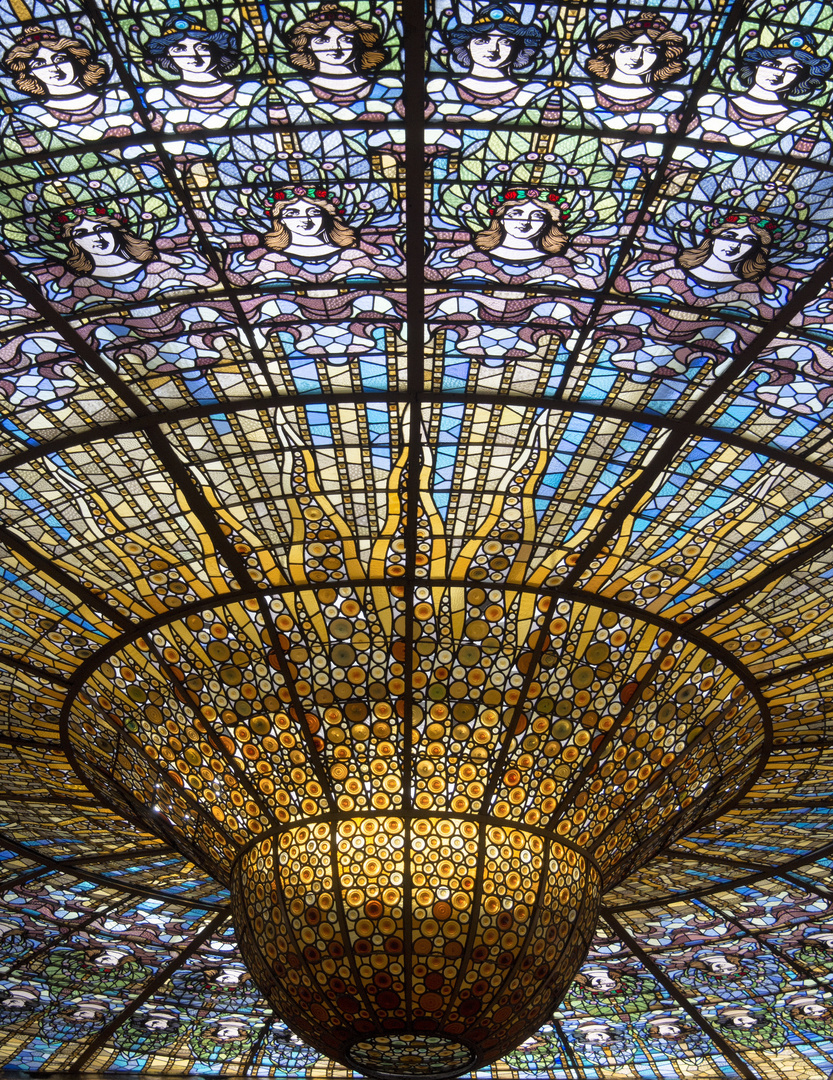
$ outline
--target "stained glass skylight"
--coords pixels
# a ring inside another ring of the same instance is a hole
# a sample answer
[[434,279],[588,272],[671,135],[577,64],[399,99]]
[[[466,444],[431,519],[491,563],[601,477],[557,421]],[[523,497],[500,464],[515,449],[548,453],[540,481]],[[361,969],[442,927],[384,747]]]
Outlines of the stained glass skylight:
[[0,673],[0,1068],[12,1072],[525,1077],[558,1080],[828,1080],[833,1073],[830,709],[831,470],[826,459],[833,379],[830,331],[832,6],[819,2],[517,3],[204,3],[176,0],[0,0]]

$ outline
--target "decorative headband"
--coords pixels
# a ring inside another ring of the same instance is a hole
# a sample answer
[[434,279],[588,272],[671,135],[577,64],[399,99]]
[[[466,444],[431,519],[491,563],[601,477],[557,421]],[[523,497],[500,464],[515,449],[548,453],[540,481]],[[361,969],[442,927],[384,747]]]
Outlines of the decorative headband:
[[287,190],[276,189],[266,197],[265,208],[268,212],[273,213],[277,204],[296,198],[311,198],[328,202],[335,207],[337,213],[344,214],[344,209],[340,204],[340,200],[325,189],[313,186],[305,187],[299,185]]
[[76,207],[62,211],[53,218],[50,227],[55,234],[60,233],[64,225],[91,217],[109,217],[114,219],[124,226],[128,220],[114,207],[103,204],[97,204],[92,207]]
[[481,25],[489,23],[507,23],[515,25],[520,25],[520,20],[501,8],[494,8],[474,19],[472,25]]
[[537,188],[513,188],[492,197],[489,215],[493,216],[498,208],[506,203],[522,201],[529,199],[536,199],[551,204],[553,209],[557,210],[562,220],[569,218],[570,212],[568,201],[565,195],[556,191],[543,191]]
[[193,21],[184,19],[177,19],[168,29],[164,30],[162,36],[166,36],[175,33],[179,33],[185,31],[206,32],[210,32],[208,27]]
[[625,27],[632,29],[653,29],[661,31],[667,31],[670,27],[668,22],[663,17],[653,17],[643,15],[625,21]]
[[775,239],[780,239],[783,234],[778,222],[773,219],[752,214],[729,214],[714,220],[712,226],[706,229],[706,233],[710,233],[715,228],[726,224],[735,225],[753,225],[768,232]]
[[812,44],[807,41],[804,37],[795,36],[780,42],[776,43],[775,48],[789,48],[804,51],[815,57],[817,55]]
[[28,44],[44,41],[59,41],[61,36],[55,30],[44,30],[39,27],[22,35],[16,39],[15,44],[19,46],[24,46]]
[[354,13],[339,6],[333,6],[326,9],[320,9],[311,16],[311,21],[320,22],[331,22],[336,19],[349,20],[354,20]]

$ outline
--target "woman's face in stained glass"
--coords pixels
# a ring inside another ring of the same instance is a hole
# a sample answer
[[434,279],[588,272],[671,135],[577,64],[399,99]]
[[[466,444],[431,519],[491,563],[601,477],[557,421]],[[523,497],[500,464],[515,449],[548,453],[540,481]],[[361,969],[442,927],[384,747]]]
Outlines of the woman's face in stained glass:
[[244,975],[243,971],[228,967],[223,967],[216,980],[219,985],[238,985]]
[[73,230],[72,238],[79,247],[94,257],[110,255],[116,252],[119,246],[119,240],[110,226],[105,223],[85,220],[78,223]]
[[289,232],[291,236],[307,237],[319,235],[324,232],[324,217],[320,208],[303,200],[293,205],[282,208],[279,214],[279,219]]
[[101,1014],[106,1011],[106,1007],[96,1002],[84,1002],[73,1005],[74,1011],[71,1018],[78,1022],[89,1022],[100,1018]]
[[77,76],[75,68],[71,60],[66,53],[53,51],[41,46],[28,62],[28,71],[43,84],[49,94],[66,94],[69,89],[76,90]]
[[160,1031],[168,1030],[171,1026],[169,1018],[164,1016],[152,1016],[145,1022],[144,1026],[147,1030]]
[[616,72],[622,75],[630,77],[644,75],[651,71],[655,65],[659,56],[659,51],[647,35],[643,35],[630,42],[619,45],[613,53],[613,62]]
[[[732,264],[738,260],[747,256],[755,246],[757,241],[755,235],[749,227],[739,226],[713,238],[712,245],[712,255],[720,261]],[[709,961],[713,971],[726,974],[729,969],[734,970],[728,961]]]
[[668,1020],[656,1023],[655,1032],[656,1036],[660,1038],[675,1038],[681,1034],[681,1028],[677,1022]]
[[32,992],[20,987],[12,987],[4,997],[0,1000],[3,1006],[7,1008],[22,1009],[27,1008],[39,1000]]
[[501,223],[507,236],[520,239],[532,240],[542,232],[546,223],[547,217],[546,212],[531,203],[524,205],[513,206],[503,217]]
[[347,64],[352,59],[355,47],[355,39],[353,34],[341,30],[334,25],[330,25],[320,33],[310,38],[309,47],[319,64],[327,64],[332,65]]
[[245,1025],[239,1021],[230,1021],[221,1021],[217,1029],[215,1037],[217,1041],[224,1042],[239,1039],[245,1032]]
[[106,968],[111,968],[115,967],[127,957],[126,953],[120,950],[113,948],[108,948],[97,958],[96,962],[99,967]]
[[185,37],[169,47],[168,52],[169,58],[183,74],[209,71],[213,65],[211,49],[205,42],[189,37]]
[[501,69],[508,63],[511,57],[513,46],[512,39],[495,30],[487,34],[472,38],[468,44],[468,49],[473,62],[485,68]]
[[616,988],[616,982],[608,974],[600,972],[590,977],[590,985],[593,989],[607,991],[612,990]]
[[801,73],[801,65],[789,55],[776,58],[764,60],[755,68],[754,85],[760,89],[774,93],[782,91],[795,83]]
[[612,1041],[612,1036],[607,1030],[601,1029],[594,1029],[584,1033],[584,1040],[587,1044],[594,1045],[606,1045]]

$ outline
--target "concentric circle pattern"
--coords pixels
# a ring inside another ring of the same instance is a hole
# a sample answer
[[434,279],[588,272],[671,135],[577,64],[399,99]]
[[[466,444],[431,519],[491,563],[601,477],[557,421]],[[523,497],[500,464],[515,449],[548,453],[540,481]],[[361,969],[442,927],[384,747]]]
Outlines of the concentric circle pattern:
[[[456,589],[417,589],[416,630],[399,638],[409,601],[400,588],[309,592],[302,607],[295,593],[276,593],[262,609],[257,602],[167,620],[152,636],[112,655],[77,692],[67,729],[78,774],[230,886],[240,947],[249,968],[279,1016],[320,1051],[349,1065],[356,1035],[425,1034],[467,1039],[474,1066],[497,1059],[538,1028],[561,997],[589,943],[602,892],[737,795],[760,769],[769,726],[741,676],[690,641],[634,616],[546,596],[486,594],[478,577]],[[120,747],[107,738],[103,716],[114,716],[128,737]],[[298,518],[318,526],[321,511],[299,501]],[[366,1071],[396,1073],[367,1050]],[[264,616],[266,609],[280,632],[271,644]],[[429,1069],[430,1056],[408,1066],[412,1076]],[[415,781],[413,803],[406,798],[408,763]],[[400,677],[412,649],[411,687]],[[223,764],[230,752],[239,764],[237,778]],[[313,690],[314,670],[333,672]]]
[[[570,980],[569,972],[583,955],[598,911],[600,876],[582,855],[527,830],[485,826],[452,817],[426,818],[371,817],[293,829],[248,849],[235,868],[231,892],[241,947],[258,981],[279,1014],[323,1053],[375,1075],[455,1073],[496,1058],[539,1027]],[[427,1052],[415,1056],[414,1035]]]
[[455,1075],[474,1064],[474,1056],[469,1048],[458,1042],[440,1037],[411,1034],[402,1036],[380,1036],[362,1039],[354,1044],[349,1055],[352,1064],[362,1073],[377,1073],[381,1070],[392,1077],[413,1075],[415,1069],[430,1071],[432,1076]]

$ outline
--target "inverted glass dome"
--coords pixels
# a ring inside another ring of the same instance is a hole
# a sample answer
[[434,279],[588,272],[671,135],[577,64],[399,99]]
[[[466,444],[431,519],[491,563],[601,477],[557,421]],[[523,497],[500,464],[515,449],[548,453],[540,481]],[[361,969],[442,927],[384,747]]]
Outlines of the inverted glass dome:
[[557,1080],[828,1080],[833,1074],[830,695],[831,468],[825,460],[833,382],[831,303],[833,7],[825,3],[436,3],[193,3],[189,0],[0,0],[0,673],[0,1069],[11,1072],[534,1078]]

